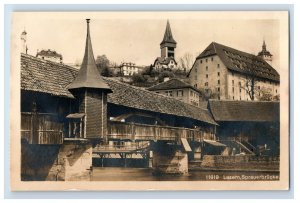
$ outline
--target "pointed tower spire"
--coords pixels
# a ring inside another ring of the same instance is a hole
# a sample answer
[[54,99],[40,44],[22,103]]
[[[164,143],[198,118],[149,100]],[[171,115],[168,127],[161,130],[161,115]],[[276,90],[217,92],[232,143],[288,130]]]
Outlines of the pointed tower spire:
[[266,51],[266,44],[264,39],[263,41],[262,50],[265,51]]
[[170,57],[175,58],[175,50],[177,42],[174,39],[172,35],[172,33],[170,25],[169,20],[167,20],[167,23],[163,39],[161,43],[160,42],[161,53],[161,57],[164,58],[168,58]]
[[260,57],[270,64],[271,66],[272,64],[272,54],[266,49],[266,45],[265,40],[263,40],[262,51],[259,52],[258,55]]
[[80,138],[103,139],[107,140],[107,94],[113,92],[110,88],[105,82],[97,69],[93,53],[90,35],[89,24],[90,19],[87,19],[87,31],[85,51],[82,64],[77,76],[73,82],[67,87],[77,100],[76,105],[78,105],[78,110],[80,114],[84,115],[84,122],[82,119],[80,126]]
[[169,20],[167,20],[167,23],[163,39],[161,43],[159,44],[162,45],[166,43],[168,43],[175,44],[176,47],[176,43],[176,42],[173,37],[172,34],[171,28],[170,25]]
[[68,90],[72,91],[74,89],[84,88],[88,88],[103,89],[109,91],[107,92],[112,92],[110,88],[105,82],[102,78],[96,66],[96,64],[93,52],[90,34],[90,29],[89,27],[90,19],[86,19],[87,25],[87,32],[86,39],[85,52],[81,67],[75,80],[68,86]]

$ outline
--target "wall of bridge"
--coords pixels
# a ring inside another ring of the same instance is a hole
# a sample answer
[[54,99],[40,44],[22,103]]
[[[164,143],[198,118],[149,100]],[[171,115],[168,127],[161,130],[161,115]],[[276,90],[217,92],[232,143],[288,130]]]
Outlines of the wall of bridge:
[[39,181],[43,180],[50,181],[77,180],[89,180],[91,171],[92,161],[92,147],[90,143],[86,141],[80,140],[69,140],[60,145],[34,145],[23,142],[21,146],[21,179],[31,181]]

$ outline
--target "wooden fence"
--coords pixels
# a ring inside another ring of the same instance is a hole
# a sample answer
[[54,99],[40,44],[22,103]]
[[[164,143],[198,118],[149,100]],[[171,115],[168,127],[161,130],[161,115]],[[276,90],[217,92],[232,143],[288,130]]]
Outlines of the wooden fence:
[[22,112],[21,115],[21,138],[26,140],[30,144],[62,144],[63,142],[63,123],[59,122],[56,115],[55,114],[41,113],[26,112]]
[[212,130],[210,133],[203,130],[197,129],[182,128],[178,127],[163,126],[151,125],[131,123],[117,122],[109,122],[108,129],[108,138],[115,139],[119,139],[142,140],[165,140],[178,141],[182,138],[186,138],[189,141],[196,141],[201,142],[205,139],[211,140],[215,140],[215,135]]

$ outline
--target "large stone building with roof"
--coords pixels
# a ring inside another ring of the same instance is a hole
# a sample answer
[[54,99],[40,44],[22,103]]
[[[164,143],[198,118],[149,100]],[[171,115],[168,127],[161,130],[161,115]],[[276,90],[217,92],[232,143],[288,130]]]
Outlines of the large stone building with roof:
[[[280,77],[278,73],[266,60],[271,60],[271,55],[266,50],[265,42],[261,53],[257,56],[214,42],[212,42],[196,59],[188,75],[190,80],[190,84],[197,88],[202,88],[207,90],[210,90],[218,95],[218,99],[222,100],[258,100],[266,93],[270,94],[274,97],[279,95],[280,89],[279,90],[280,81]],[[252,99],[250,93],[249,94],[252,85],[253,87],[254,98]]]
[[150,91],[153,91],[159,94],[175,98],[184,102],[195,106],[199,106],[200,96],[200,91],[196,88],[185,82],[181,80],[176,78],[173,78],[166,81],[153,86],[147,89]]
[[164,35],[162,42],[160,43],[161,55],[161,56],[156,58],[152,66],[157,70],[169,70],[176,69],[177,67],[177,63],[175,59],[175,50],[177,43],[174,39],[172,33],[169,21],[167,21],[166,29]]

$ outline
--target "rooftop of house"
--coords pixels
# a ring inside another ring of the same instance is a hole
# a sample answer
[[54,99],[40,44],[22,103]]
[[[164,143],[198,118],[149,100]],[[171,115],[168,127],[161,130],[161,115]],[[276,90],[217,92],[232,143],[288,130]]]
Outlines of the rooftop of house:
[[177,66],[177,63],[173,57],[165,57],[167,58],[161,57],[157,57],[154,62],[154,66],[157,60],[160,64],[167,65],[169,64],[171,60],[173,60]]
[[199,92],[199,90],[187,83],[181,80],[176,78],[173,78],[169,80],[155,85],[147,89],[151,91],[161,90],[178,89],[186,88],[190,88],[198,92]]
[[211,112],[214,118],[218,122],[233,121],[237,121],[237,122],[241,121],[258,122],[278,122],[280,119],[280,103],[276,101],[243,101],[221,100],[209,100],[208,104]]
[[[185,103],[173,98],[162,95],[123,83],[113,79],[102,77],[105,82],[111,89],[114,93],[108,94],[108,102],[113,104],[125,106],[138,109],[156,112],[166,114],[190,118],[200,121],[212,124],[216,124],[207,108],[201,108]],[[79,70],[66,65],[40,59],[36,57],[25,54],[21,54],[21,90],[34,91],[61,97],[74,98],[67,88],[70,83],[75,79]]]
[[49,50],[42,50],[38,52],[37,52],[36,56],[40,56],[38,55],[42,56],[46,56],[57,57],[61,59],[62,59],[62,55],[58,53],[54,50],[53,50],[47,49]]
[[[215,55],[218,55],[226,67],[230,70],[249,75],[253,75],[260,78],[264,79],[268,79],[276,82],[280,82],[280,77],[277,71],[270,65],[261,57],[241,51],[215,42],[212,42],[196,59],[196,60]],[[189,71],[191,72],[193,68]]]

